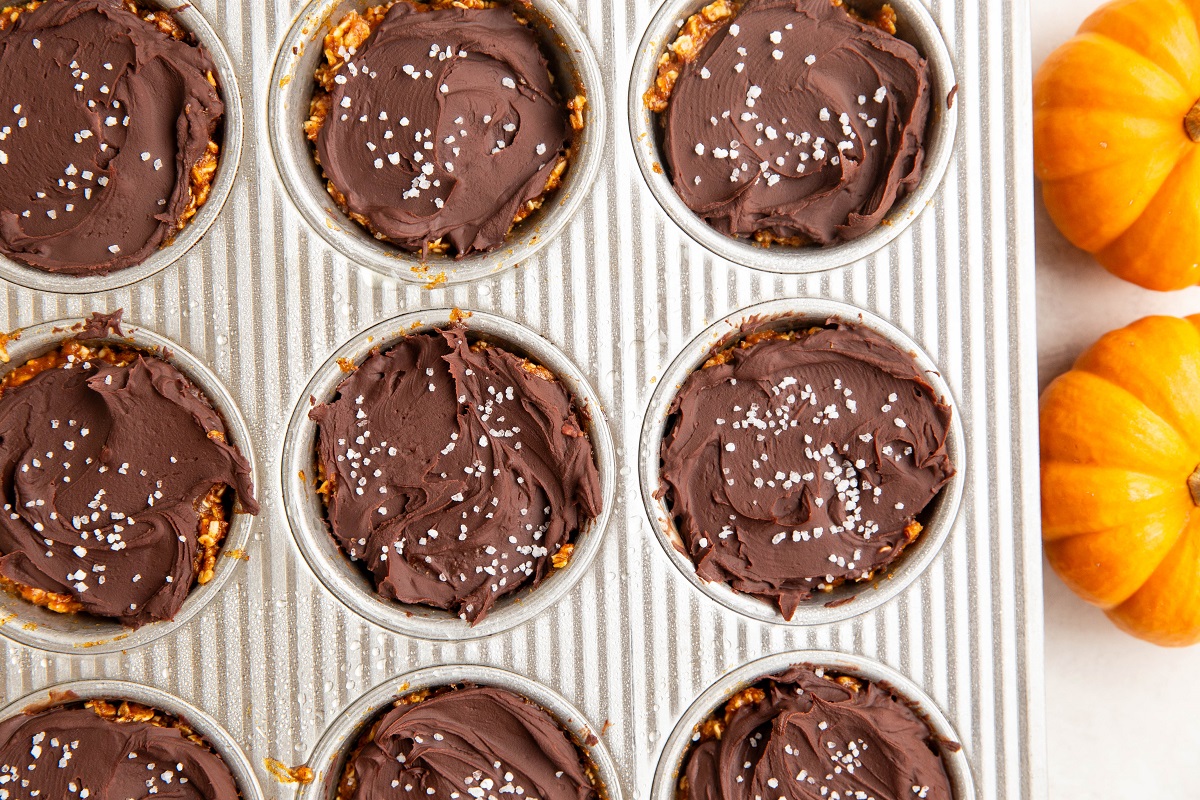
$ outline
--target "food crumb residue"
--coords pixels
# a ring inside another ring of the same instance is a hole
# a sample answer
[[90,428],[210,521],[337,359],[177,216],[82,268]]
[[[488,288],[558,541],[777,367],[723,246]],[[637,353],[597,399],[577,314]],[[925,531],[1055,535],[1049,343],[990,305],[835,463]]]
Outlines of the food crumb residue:
[[290,767],[277,760],[270,758],[266,758],[263,763],[268,772],[278,781],[283,784],[296,784],[307,785],[314,780],[315,775],[312,769],[306,765],[301,765]]

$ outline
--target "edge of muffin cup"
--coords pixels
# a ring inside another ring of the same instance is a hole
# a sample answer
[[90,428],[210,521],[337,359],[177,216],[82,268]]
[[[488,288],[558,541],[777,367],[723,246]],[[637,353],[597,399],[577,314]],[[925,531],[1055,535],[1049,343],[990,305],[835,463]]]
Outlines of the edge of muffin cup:
[[809,665],[858,678],[887,688],[908,704],[927,725],[936,741],[959,744],[958,749],[942,746],[940,756],[950,782],[954,800],[975,800],[976,794],[968,757],[952,724],[926,692],[902,674],[872,659],[847,653],[819,650],[799,650],[769,655],[742,665],[723,675],[700,694],[684,711],[664,743],[655,770],[649,800],[675,800],[680,769],[699,725],[738,691],[797,665]]
[[220,95],[225,107],[217,170],[207,201],[170,243],[162,246],[141,263],[103,275],[74,275],[47,272],[0,255],[0,277],[28,289],[69,294],[95,293],[118,289],[151,277],[182,260],[209,230],[220,214],[236,179],[243,143],[243,114],[237,72],[223,42],[196,5],[188,0],[151,0],[152,4],[171,12],[184,28],[209,52],[215,65]]
[[[928,62],[931,76],[931,118],[927,128],[926,157],[922,178],[912,193],[897,203],[875,229],[849,242],[825,247],[760,246],[747,239],[738,239],[719,232],[685,204],[674,189],[661,148],[661,128],[656,115],[645,107],[642,94],[652,86],[658,69],[658,59],[677,34],[680,24],[713,0],[666,0],[653,17],[636,51],[628,95],[628,117],[634,154],[643,178],[662,209],[691,238],[712,253],[731,262],[756,269],[783,274],[802,274],[822,272],[850,265],[882,249],[903,234],[921,212],[933,201],[952,157],[959,116],[958,103],[949,99],[957,84],[953,63],[941,32],[922,0],[886,0],[899,16],[896,37],[913,45]],[[885,0],[850,0],[849,5],[866,12],[878,11]]]
[[[937,557],[954,526],[965,485],[965,447],[961,411],[937,365],[915,341],[883,318],[857,307],[833,300],[800,298],[769,301],[739,309],[717,321],[686,344],[658,380],[643,422],[639,451],[641,494],[650,525],[668,558],[687,581],[711,599],[746,617],[780,625],[803,626],[832,624],[870,612],[905,592]],[[808,325],[822,326],[831,318],[858,324],[884,337],[915,360],[923,375],[940,400],[951,408],[951,420],[945,447],[956,472],[919,516],[925,530],[896,560],[867,583],[848,582],[801,603],[790,621],[777,608],[765,600],[734,591],[727,583],[702,580],[684,547],[660,492],[662,483],[660,449],[667,428],[669,407],[685,380],[709,358],[715,348],[734,337],[744,322],[765,321],[779,330],[791,330]]]
[[[434,641],[462,641],[489,636],[518,626],[544,612],[571,590],[598,553],[616,500],[616,476],[614,444],[600,398],[580,369],[557,347],[531,329],[503,317],[477,311],[443,308],[412,312],[388,319],[352,337],[320,366],[302,392],[288,424],[282,458],[284,509],[295,541],[312,572],[337,599],[361,617],[395,633]],[[489,614],[473,626],[451,612],[424,606],[404,604],[380,597],[362,567],[351,561],[331,533],[323,501],[315,490],[317,424],[308,417],[313,405],[333,400],[337,385],[350,374],[341,367],[348,362],[358,365],[376,349],[384,350],[409,335],[448,326],[462,320],[469,334],[483,334],[500,346],[509,346],[550,370],[570,392],[578,408],[587,414],[586,426],[600,478],[602,505],[600,514],[583,525],[574,540],[576,547],[567,566],[552,572],[540,585],[499,599]]]
[[426,259],[375,237],[337,207],[329,193],[303,129],[315,85],[314,73],[323,55],[322,41],[329,28],[348,12],[379,4],[379,0],[311,0],[301,11],[282,40],[271,75],[268,99],[267,125],[276,169],[296,210],[324,241],[355,263],[369,267],[392,278],[420,284],[456,285],[495,274],[531,258],[565,228],[590,192],[602,164],[609,111],[602,73],[592,44],[574,16],[556,0],[532,0],[531,20],[565,101],[575,90],[586,94],[585,129],[575,135],[575,146],[562,185],[546,198],[544,206],[513,229],[506,241],[494,250],[463,257],[431,256]]
[[[186,624],[201,612],[231,578],[240,560],[229,556],[233,552],[245,550],[249,543],[254,517],[235,511],[217,557],[213,579],[206,584],[193,586],[179,611],[171,621],[149,622],[136,630],[112,620],[93,617],[84,613],[60,614],[38,606],[8,592],[0,591],[0,635],[28,646],[62,654],[98,655],[130,650],[161,638]],[[229,438],[250,464],[250,475],[257,495],[262,493],[262,484],[248,428],[234,400],[218,377],[198,358],[168,338],[130,322],[123,324],[125,337],[110,335],[93,341],[110,341],[150,352],[169,363],[194,383],[218,413],[226,426]],[[75,333],[86,320],[79,318],[44,323],[24,329],[7,343],[9,360],[0,371],[3,375],[52,350]]]
[[211,716],[199,708],[168,693],[152,687],[128,681],[104,678],[64,682],[34,691],[7,704],[0,712],[0,722],[28,712],[35,712],[85,700],[125,700],[168,713],[184,721],[198,733],[227,766],[234,778],[242,800],[264,800],[264,795],[251,763],[236,740]]
[[601,729],[593,726],[579,709],[557,692],[530,678],[501,668],[475,664],[450,664],[421,668],[388,680],[367,692],[338,714],[322,735],[306,762],[314,773],[314,779],[297,790],[296,800],[333,800],[349,753],[366,726],[401,697],[422,689],[432,689],[465,682],[508,690],[530,701],[550,714],[568,735],[579,750],[595,767],[602,786],[595,787],[602,800],[623,800],[620,779],[615,763],[601,737]]

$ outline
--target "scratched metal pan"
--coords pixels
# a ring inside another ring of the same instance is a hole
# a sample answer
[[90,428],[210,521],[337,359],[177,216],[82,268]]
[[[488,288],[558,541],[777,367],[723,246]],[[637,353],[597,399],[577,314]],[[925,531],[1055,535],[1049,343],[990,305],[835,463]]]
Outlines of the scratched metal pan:
[[178,22],[209,52],[216,67],[216,75],[225,112],[217,171],[207,201],[171,243],[159,249],[139,264],[104,275],[73,275],[52,273],[20,263],[0,254],[0,277],[19,285],[40,291],[75,294],[99,293],[129,285],[153,276],[180,261],[201,239],[221,214],[234,183],[241,155],[244,119],[237,71],[222,41],[199,8],[188,0],[155,0],[154,4],[171,11]]
[[215,719],[202,710],[163,691],[136,683],[110,679],[72,680],[39,690],[7,704],[0,712],[0,722],[30,711],[38,711],[77,701],[96,700],[128,701],[168,713],[185,722],[208,743],[229,768],[235,780],[242,800],[264,800],[264,795],[251,764],[238,743]]
[[[215,565],[213,578],[207,584],[194,586],[173,620],[149,623],[135,630],[113,621],[82,614],[60,614],[28,602],[13,594],[0,591],[0,634],[30,647],[67,654],[103,654],[130,650],[152,642],[187,624],[219,593],[242,562],[237,556],[244,553],[250,539],[253,516],[235,512]],[[132,322],[124,325],[125,338],[110,336],[105,339],[152,352],[175,366],[199,388],[225,422],[231,439],[250,463],[256,493],[261,493],[251,437],[239,409],[222,383],[202,361],[169,339]],[[0,371],[1,376],[35,358],[53,350],[84,323],[84,319],[65,319],[24,329],[6,344],[9,360]]]
[[[647,110],[641,96],[653,85],[660,56],[674,40],[683,21],[707,5],[712,0],[666,0],[655,15],[636,52],[628,98],[628,119],[638,166],[657,203],[685,233],[714,254],[735,263],[772,272],[795,274],[819,272],[849,265],[880,250],[899,237],[930,204],[951,161],[959,115],[952,98],[956,84],[954,67],[940,30],[922,0],[887,0],[897,13],[897,37],[912,44],[928,62],[931,79],[931,110],[926,135],[926,157],[923,176],[913,192],[893,207],[882,224],[857,239],[841,244],[824,247],[791,248],[782,246],[765,248],[747,240],[726,236],[710,226],[679,198],[665,169],[666,159],[661,147],[661,129],[657,115]],[[884,0],[851,0],[850,5],[866,13],[877,12]]]
[[618,771],[607,748],[599,737],[600,730],[592,725],[582,712],[555,691],[519,674],[483,665],[455,664],[424,668],[390,679],[368,691],[344,711],[325,731],[306,763],[314,772],[313,780],[297,792],[297,800],[335,800],[339,781],[343,773],[348,755],[369,723],[401,697],[423,689],[434,689],[463,683],[507,689],[549,712],[596,768],[603,800],[621,800],[622,796]]
[[[300,550],[312,570],[332,594],[361,617],[398,633],[434,640],[462,640],[492,635],[526,622],[551,607],[586,572],[599,549],[614,505],[616,481],[612,439],[599,399],[580,370],[562,352],[533,331],[502,317],[453,309],[433,309],[402,315],[361,332],[329,357],[300,396],[285,437],[282,477],[286,512]],[[362,569],[350,560],[332,536],[315,483],[317,425],[308,417],[314,402],[332,402],[338,384],[347,377],[343,364],[359,364],[376,348],[386,349],[407,335],[447,325],[462,318],[469,334],[481,334],[550,369],[563,382],[587,416],[586,429],[593,447],[600,478],[602,508],[599,517],[588,521],[575,540],[576,548],[567,566],[550,574],[541,585],[501,598],[485,618],[472,625],[451,612],[384,599],[376,592]]]
[[[658,381],[643,423],[640,456],[642,498],[653,529],[669,559],[692,585],[731,610],[765,622],[800,626],[831,624],[872,611],[907,590],[936,558],[954,527],[963,492],[966,471],[962,419],[950,389],[934,361],[911,338],[879,316],[843,303],[816,299],[791,299],[765,302],[737,311],[714,323],[685,347]],[[706,581],[698,575],[661,495],[660,452],[672,402],[684,381],[745,324],[759,321],[781,331],[823,325],[831,318],[860,324],[884,337],[913,358],[938,399],[951,408],[951,422],[945,447],[956,472],[919,517],[926,530],[898,559],[868,582],[847,582],[802,603],[788,621],[774,604],[734,590],[726,583]]]
[[277,169],[298,212],[327,243],[351,259],[393,277],[424,284],[436,280],[453,285],[487,276],[530,259],[567,226],[583,202],[601,167],[608,110],[600,68],[590,42],[574,18],[555,0],[534,0],[529,18],[548,56],[555,82],[565,98],[582,92],[588,98],[584,130],[577,134],[573,155],[561,187],[547,199],[544,207],[514,228],[509,241],[491,252],[472,254],[460,259],[434,256],[425,259],[377,239],[338,208],[329,195],[302,128],[314,89],[314,72],[323,59],[322,40],[332,26],[351,11],[381,4],[379,0],[314,0],[304,8],[282,41],[270,83],[268,125]]

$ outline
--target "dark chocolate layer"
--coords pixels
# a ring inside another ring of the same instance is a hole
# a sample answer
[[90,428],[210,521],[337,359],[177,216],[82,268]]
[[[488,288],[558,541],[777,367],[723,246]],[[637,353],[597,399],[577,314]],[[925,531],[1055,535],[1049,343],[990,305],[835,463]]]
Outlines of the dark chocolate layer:
[[815,673],[811,668],[799,666],[756,684],[749,693],[752,701],[716,718],[726,724],[720,739],[706,739],[696,744],[686,757],[681,776],[686,784],[680,800],[817,800],[865,798],[876,800],[952,800],[953,796],[937,742],[927,724],[903,702],[876,684],[856,681],[861,687],[858,691]]
[[216,68],[204,48],[173,39],[114,0],[49,0],[34,10],[23,11],[11,27],[0,32],[0,221],[0,252],[12,259],[51,272],[73,274],[107,273],[141,263],[172,237],[191,201],[191,168],[202,159],[224,115],[224,104],[208,78]]
[[729,583],[733,589],[776,603],[787,618],[816,591],[843,581],[864,579],[894,561],[911,536],[909,527],[955,472],[945,446],[952,413],[930,387],[913,358],[877,334],[853,324],[831,321],[827,327],[796,333],[792,339],[768,338],[731,350],[722,362],[689,375],[673,402],[668,430],[661,451],[666,499],[687,552],[702,579]]
[[121,800],[128,798],[161,797],[176,800],[236,800],[240,797],[233,775],[218,754],[184,736],[178,728],[157,726],[146,722],[105,720],[86,707],[69,707],[24,714],[0,722],[0,787],[4,797],[19,798]]
[[168,362],[149,354],[140,354],[127,366],[117,366],[96,358],[44,370],[22,385],[7,388],[0,397],[0,490],[4,495],[0,520],[0,574],[21,585],[77,598],[86,612],[134,627],[175,616],[195,582],[200,518],[196,505],[219,483],[235,488],[241,510],[258,513],[248,462],[228,440],[224,422],[193,383]]
[[351,212],[366,218],[374,232],[408,251],[422,251],[441,238],[459,256],[500,246],[523,205],[543,194],[556,163],[567,149],[569,112],[550,81],[546,59],[532,30],[514,17],[511,8],[417,10],[407,2],[397,2],[369,38],[337,73],[328,117],[316,141],[320,164]]
[[588,778],[580,752],[551,714],[508,690],[490,687],[465,687],[441,692],[414,705],[401,704],[384,714],[372,735],[351,761],[359,782],[353,800],[456,798],[463,800],[501,800],[515,797],[542,800],[594,800],[599,796]]
[[471,349],[464,329],[459,327],[408,336],[386,351],[372,355],[339,386],[336,399],[310,412],[319,427],[318,457],[325,476],[334,482],[326,501],[332,533],[345,551],[373,574],[378,592],[385,598],[452,610],[474,623],[483,618],[498,598],[540,583],[551,570],[551,560],[601,508],[600,484],[592,446],[584,431],[580,410],[563,384],[499,346]]
[[930,111],[930,88],[927,63],[909,43],[856,20],[828,0],[746,0],[734,17],[681,72],[663,116],[663,148],[672,182],[683,201],[717,230],[738,238],[764,232],[775,238],[827,246],[852,240],[877,227],[897,201],[913,191],[922,176],[926,127]]

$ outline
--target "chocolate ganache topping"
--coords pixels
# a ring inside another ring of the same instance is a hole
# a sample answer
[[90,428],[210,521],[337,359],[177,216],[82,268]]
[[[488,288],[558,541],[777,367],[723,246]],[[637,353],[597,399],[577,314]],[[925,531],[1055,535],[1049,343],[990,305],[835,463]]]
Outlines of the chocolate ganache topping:
[[466,686],[445,690],[414,704],[402,702],[386,713],[347,764],[347,774],[353,769],[358,788],[342,800],[369,800],[397,798],[455,797],[499,800],[507,796],[544,800],[594,800],[599,795],[590,781],[580,751],[550,713],[508,690],[490,687]]
[[435,243],[449,244],[458,256],[499,247],[524,207],[544,194],[568,148],[568,112],[550,80],[546,59],[531,28],[516,19],[511,8],[417,7],[403,0],[392,5],[385,18],[333,76],[328,115],[316,139],[319,163],[350,214],[361,218],[375,234],[407,250],[424,252]]
[[[107,273],[140,263],[172,238],[206,198],[216,161],[214,140],[225,110],[211,77],[216,68],[204,48],[176,39],[117,0],[48,0],[35,8],[22,11],[11,26],[0,32],[0,252],[14,260],[51,272],[73,274]],[[165,28],[175,24],[165,12],[157,12]]]
[[309,412],[319,429],[317,452],[331,530],[344,551],[372,573],[377,591],[385,598],[454,611],[474,624],[483,618],[498,598],[541,583],[553,566],[565,566],[580,526],[601,512],[600,484],[593,449],[583,427],[582,414],[565,386],[547,371],[497,346],[471,345],[463,328],[412,334],[384,352],[373,354],[338,387],[336,399]]
[[7,784],[5,797],[19,798],[121,800],[129,798],[162,797],[177,800],[237,800],[240,796],[231,772],[221,757],[174,726],[178,720],[155,713],[153,722],[136,719],[106,719],[89,707],[63,707],[19,715],[0,723],[0,784]]
[[[0,582],[31,600],[59,611],[82,611],[135,627],[175,616],[195,582],[210,577],[217,544],[225,531],[225,487],[235,488],[242,510],[258,513],[248,462],[228,440],[224,422],[194,384],[164,359],[112,342],[71,339],[54,351],[12,371],[0,389],[0,486],[4,508],[0,518]],[[114,319],[103,317],[79,333],[93,338]]]
[[853,324],[832,320],[825,327],[782,334],[771,331],[754,332],[688,377],[673,402],[661,453],[665,497],[685,549],[703,580],[727,582],[733,589],[773,602],[789,620],[800,602],[839,583],[867,579],[894,560],[922,529],[916,518],[955,472],[945,446],[952,413],[927,383],[914,359],[874,332]]
[[876,684],[798,666],[741,691],[714,720],[724,725],[719,739],[704,733],[709,726],[701,725],[701,739],[685,757],[680,784],[680,800],[750,800],[760,799],[815,800],[867,798],[874,800],[952,800],[953,794],[940,754],[940,746],[926,723],[904,702]]
[[662,116],[664,127],[663,147],[673,185],[685,204],[725,235],[796,244],[830,245],[852,240],[877,227],[896,202],[914,190],[922,175],[925,133],[930,110],[930,86],[926,62],[911,45],[859,20],[827,0],[746,0],[729,23],[716,32],[695,58],[684,65]]

